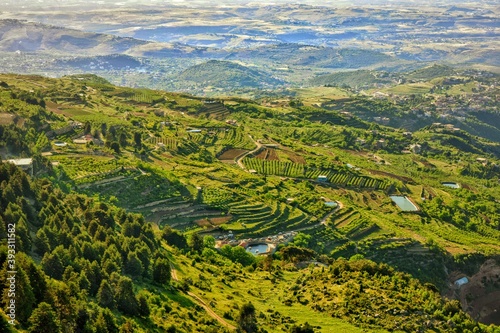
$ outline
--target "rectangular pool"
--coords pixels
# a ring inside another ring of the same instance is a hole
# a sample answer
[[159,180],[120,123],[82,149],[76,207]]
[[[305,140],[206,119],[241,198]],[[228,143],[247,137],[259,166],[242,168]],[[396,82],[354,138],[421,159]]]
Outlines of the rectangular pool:
[[452,182],[442,182],[441,184],[444,186],[456,189],[460,188],[460,185],[458,183]]
[[403,196],[390,196],[391,199],[401,210],[406,211],[417,211],[419,210],[407,197]]

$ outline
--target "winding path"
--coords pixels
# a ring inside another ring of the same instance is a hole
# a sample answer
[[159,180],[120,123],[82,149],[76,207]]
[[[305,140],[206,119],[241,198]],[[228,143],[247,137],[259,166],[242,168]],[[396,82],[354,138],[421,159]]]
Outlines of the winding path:
[[253,139],[251,135],[249,135],[250,139],[255,143],[257,147],[256,148],[241,155],[235,158],[235,161],[240,168],[244,170],[247,170],[242,162],[243,158],[251,154],[257,153],[263,146],[261,143],[257,142]]
[[[212,310],[208,304],[200,297],[194,293],[190,291],[186,291],[188,295],[195,299],[198,304],[205,309],[205,310],[210,316],[216,320],[222,325],[227,328],[231,330],[236,330],[236,327],[230,324]],[[173,280],[178,282],[179,280],[178,278],[176,269],[171,265],[171,276]]]

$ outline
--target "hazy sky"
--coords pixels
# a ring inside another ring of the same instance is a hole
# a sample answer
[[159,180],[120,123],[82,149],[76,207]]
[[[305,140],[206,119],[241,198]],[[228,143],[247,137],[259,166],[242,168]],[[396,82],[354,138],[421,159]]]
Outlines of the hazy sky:
[[[0,11],[6,7],[10,8],[17,7],[40,7],[49,6],[64,7],[73,6],[76,4],[86,6],[90,5],[94,7],[103,6],[131,6],[140,4],[143,5],[173,4],[182,5],[203,5],[201,4],[213,5],[214,1],[200,0],[126,0],[119,1],[113,0],[4,0],[0,7]],[[437,4],[450,5],[464,3],[476,3],[495,2],[495,0],[487,1],[482,0],[476,1],[454,0],[369,0],[298,0],[294,1],[286,0],[255,0],[251,1],[237,0],[217,0],[215,3],[222,4],[272,4],[301,3],[315,5],[330,5],[334,6],[345,5],[350,5],[357,6],[365,4],[390,4],[394,5],[403,4]]]

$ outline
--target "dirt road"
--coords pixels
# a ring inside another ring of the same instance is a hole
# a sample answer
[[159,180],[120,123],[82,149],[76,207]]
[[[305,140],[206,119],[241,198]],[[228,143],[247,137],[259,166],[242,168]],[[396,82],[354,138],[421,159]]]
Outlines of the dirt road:
[[[236,330],[236,327],[230,324],[212,310],[210,307],[201,297],[190,291],[188,291],[187,294],[196,300],[196,301],[200,306],[204,308],[207,313],[213,318],[217,320],[220,324],[231,330]],[[174,281],[179,281],[176,269],[171,265],[171,276]]]
[[242,162],[243,158],[251,154],[254,154],[258,152],[263,146],[261,143],[257,142],[249,135],[250,139],[256,144],[256,148],[241,155],[235,158],[235,161],[240,168],[244,170],[247,170]]

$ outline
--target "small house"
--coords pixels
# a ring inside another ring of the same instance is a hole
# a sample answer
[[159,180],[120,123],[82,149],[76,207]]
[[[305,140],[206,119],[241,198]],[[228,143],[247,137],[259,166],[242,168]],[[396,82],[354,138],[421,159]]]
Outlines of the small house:
[[317,181],[322,182],[327,182],[328,180],[327,176],[325,175],[320,175],[317,177]]

